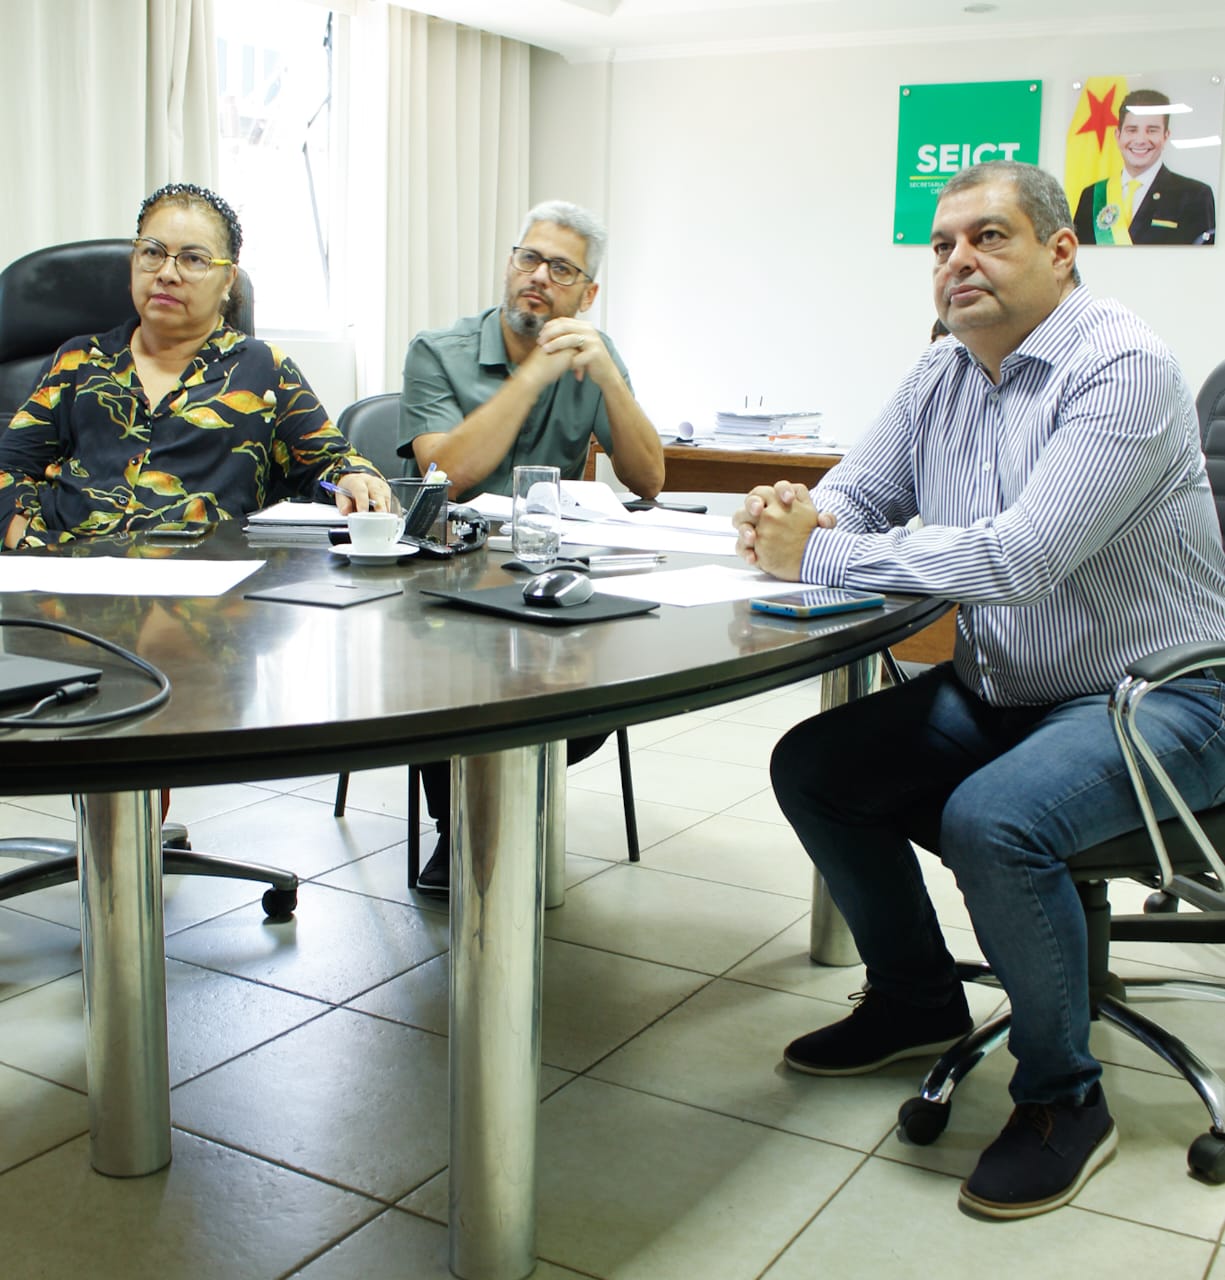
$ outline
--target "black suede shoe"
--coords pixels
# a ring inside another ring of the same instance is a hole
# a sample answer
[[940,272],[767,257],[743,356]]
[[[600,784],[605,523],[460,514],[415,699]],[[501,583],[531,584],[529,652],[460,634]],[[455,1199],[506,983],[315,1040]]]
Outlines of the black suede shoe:
[[794,1040],[784,1051],[785,1064],[798,1071],[821,1076],[842,1076],[868,1073],[897,1060],[915,1056],[937,1056],[974,1026],[963,991],[959,985],[946,1005],[933,1008],[910,1005],[868,987],[850,997],[857,1005],[849,1017]]
[[1111,1158],[1117,1146],[1117,1130],[1110,1115],[1100,1083],[1095,1083],[1082,1104],[1019,1104],[1001,1134],[983,1153],[974,1171],[960,1189],[960,1204],[976,1214],[1002,1219],[1029,1217],[1060,1207],[1072,1200],[1093,1173]]
[[449,894],[449,835],[441,832],[433,852],[425,865],[418,873],[417,891],[427,896],[446,898]]

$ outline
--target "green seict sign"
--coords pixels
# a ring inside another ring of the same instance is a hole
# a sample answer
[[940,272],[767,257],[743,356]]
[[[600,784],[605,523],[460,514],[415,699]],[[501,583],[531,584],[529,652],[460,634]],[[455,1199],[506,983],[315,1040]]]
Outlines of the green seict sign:
[[900,88],[894,243],[928,245],[935,204],[944,184],[960,169],[985,161],[1006,159],[1038,163],[1041,107],[1041,81],[1019,81],[907,85]]

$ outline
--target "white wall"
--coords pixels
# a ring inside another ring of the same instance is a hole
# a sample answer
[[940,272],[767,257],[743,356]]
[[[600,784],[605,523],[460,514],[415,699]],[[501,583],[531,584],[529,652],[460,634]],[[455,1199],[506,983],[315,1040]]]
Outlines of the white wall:
[[308,338],[297,335],[280,335],[260,329],[258,336],[280,348],[297,363],[306,380],[333,421],[337,419],[344,408],[358,398],[355,347],[351,341]]
[[[756,397],[823,410],[835,438],[852,439],[862,431],[926,340],[933,318],[928,249],[892,245],[898,89],[903,83],[1034,78],[1043,81],[1042,165],[1061,174],[1071,81],[1114,71],[1155,74],[1176,69],[1221,70],[1222,33],[1220,29],[1128,38],[1101,30],[1090,37],[769,53],[618,63],[609,66],[569,65],[553,54],[536,53],[533,70],[531,194],[586,200],[606,214],[612,236],[599,317],[626,358],[640,401],[662,429]],[[1141,314],[1174,349],[1195,389],[1225,355],[1225,328],[1217,317],[1225,289],[1225,244],[1207,248],[1082,249],[1080,261],[1086,284],[1100,295],[1117,297]]]

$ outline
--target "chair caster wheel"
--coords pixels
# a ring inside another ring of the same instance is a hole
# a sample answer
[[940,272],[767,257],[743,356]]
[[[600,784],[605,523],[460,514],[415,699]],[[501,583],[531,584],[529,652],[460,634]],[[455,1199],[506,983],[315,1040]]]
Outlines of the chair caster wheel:
[[1144,914],[1164,914],[1177,912],[1179,907],[1179,899],[1172,894],[1160,890],[1147,896],[1142,909]]
[[909,1098],[901,1107],[898,1116],[898,1127],[906,1138],[915,1145],[930,1145],[943,1133],[948,1123],[951,1104],[935,1102],[921,1096]]
[[162,847],[180,851],[191,851],[191,846],[187,828],[182,824],[174,822],[164,822],[162,826]]
[[291,919],[297,904],[297,889],[283,889],[269,888],[263,895],[262,900],[263,909],[267,918],[272,921],[279,922]]
[[1188,1165],[1192,1173],[1213,1184],[1225,1183],[1225,1139],[1211,1131],[1197,1137],[1188,1149]]

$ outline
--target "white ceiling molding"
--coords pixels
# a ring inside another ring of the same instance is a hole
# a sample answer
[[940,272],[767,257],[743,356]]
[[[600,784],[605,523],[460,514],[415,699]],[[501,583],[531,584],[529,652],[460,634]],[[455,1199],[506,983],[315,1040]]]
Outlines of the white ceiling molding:
[[[815,32],[800,36],[748,38],[698,43],[573,50],[562,54],[572,63],[603,62],[628,62],[703,57],[722,57],[816,49],[863,48],[908,45],[945,44],[983,40],[984,30],[961,27],[935,28],[929,26],[912,29],[864,30],[839,33]],[[1081,20],[1057,20],[993,26],[990,33],[992,39],[1064,39],[1074,35],[1092,35],[1101,31],[1100,17]],[[1160,17],[1111,20],[1111,34],[1151,35],[1180,30],[1225,29],[1225,12],[1178,19]]]
[[[621,62],[784,51],[929,44],[1016,38],[1064,39],[1071,35],[1092,35],[1102,30],[1103,10],[1100,0],[995,0],[996,8],[990,13],[967,13],[968,0],[799,0],[541,0],[391,0],[418,11],[517,40],[560,54],[571,62]],[[1225,29],[1225,6],[1198,0],[1110,0],[1108,25],[1112,33],[1153,34],[1181,30]],[[916,9],[923,13],[923,25],[914,27]]]
[[564,0],[562,2],[571,4],[605,17],[613,15],[621,5],[622,0]]

